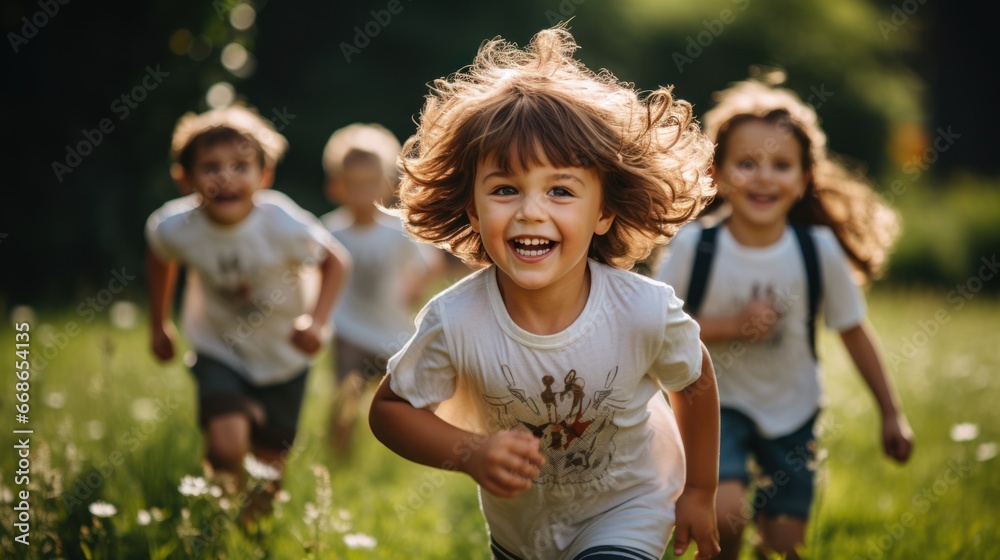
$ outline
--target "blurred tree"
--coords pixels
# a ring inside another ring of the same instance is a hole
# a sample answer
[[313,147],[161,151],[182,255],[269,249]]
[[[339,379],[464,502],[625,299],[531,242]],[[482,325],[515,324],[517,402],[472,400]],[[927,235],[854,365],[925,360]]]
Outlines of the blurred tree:
[[[606,67],[643,89],[675,83],[677,96],[692,101],[698,114],[711,107],[711,93],[747,76],[751,65],[785,68],[789,85],[817,107],[834,148],[867,164],[877,173],[898,171],[905,158],[922,152],[936,127],[951,124],[963,134],[962,147],[941,156],[941,163],[995,172],[980,116],[998,109],[985,102],[979,76],[991,51],[978,46],[985,41],[985,18],[971,18],[957,5],[909,0],[844,0],[840,2],[801,2],[794,0],[553,0],[492,3],[390,0],[304,4],[233,0],[82,4],[67,2],[50,16],[37,0],[5,3],[0,14],[10,44],[3,61],[7,86],[0,94],[4,128],[15,136],[7,154],[16,174],[4,181],[11,196],[0,208],[0,258],[6,273],[0,279],[0,302],[73,302],[106,285],[114,268],[140,272],[144,247],[142,227],[147,214],[177,193],[167,174],[169,136],[176,119],[186,111],[201,111],[231,96],[244,99],[276,122],[292,146],[275,184],[318,214],[330,208],[321,193],[320,151],[332,130],[354,121],[382,122],[403,139],[410,134],[428,82],[470,63],[481,41],[499,35],[523,44],[538,30],[568,17],[581,48],[580,57],[591,68]],[[136,91],[156,68],[168,75],[147,91]],[[925,92],[923,76],[935,89]],[[100,133],[101,122],[114,128]],[[138,279],[129,289],[142,290]]]

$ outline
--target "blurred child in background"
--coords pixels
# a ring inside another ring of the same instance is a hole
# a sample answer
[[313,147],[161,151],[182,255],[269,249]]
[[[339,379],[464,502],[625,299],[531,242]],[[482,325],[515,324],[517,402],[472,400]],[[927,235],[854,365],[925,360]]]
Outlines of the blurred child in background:
[[411,310],[423,293],[432,275],[440,266],[441,259],[438,250],[429,245],[416,243],[405,233],[398,218],[381,212],[378,207],[391,198],[399,180],[397,164],[401,145],[390,131],[377,124],[352,124],[333,133],[323,151],[323,166],[327,176],[326,193],[328,199],[341,207],[321,217],[323,223],[351,255],[353,267],[345,289],[345,296],[333,315],[335,394],[330,423],[332,445],[342,455],[348,455],[358,415],[358,404],[367,381],[383,376],[389,358],[402,347],[414,331]]
[[[275,166],[288,145],[269,123],[247,107],[235,106],[180,118],[172,140],[173,174],[183,190],[194,194],[168,202],[149,217],[145,230],[149,248],[147,266],[150,295],[153,353],[162,361],[173,359],[176,340],[171,311],[178,266],[184,264],[188,274],[183,309],[183,331],[196,356],[191,368],[197,385],[199,419],[206,438],[206,457],[212,471],[232,474],[239,485],[244,479],[244,461],[249,452],[281,472],[286,453],[294,441],[310,362],[324,340],[328,318],[348,274],[349,256],[317,219],[279,192],[266,190],[273,182]],[[319,286],[310,286],[303,276],[308,268],[319,268]]]
[[[706,132],[717,145],[713,173],[721,196],[732,210],[722,224],[709,228],[689,225],[677,235],[657,278],[674,287],[698,322],[718,372],[722,436],[718,512],[723,558],[738,558],[744,526],[755,516],[765,550],[798,558],[814,496],[815,422],[821,403],[815,324],[821,311],[827,328],[836,330],[876,400],[882,417],[881,436],[886,455],[905,463],[912,448],[912,434],[884,367],[865,315],[864,297],[852,277],[875,278],[885,264],[887,252],[898,230],[894,213],[882,204],[868,184],[831,157],[815,111],[789,90],[747,80],[718,94],[718,105],[705,115]],[[750,512],[745,497],[750,479],[747,458],[753,457],[764,476],[752,503],[760,507]]]

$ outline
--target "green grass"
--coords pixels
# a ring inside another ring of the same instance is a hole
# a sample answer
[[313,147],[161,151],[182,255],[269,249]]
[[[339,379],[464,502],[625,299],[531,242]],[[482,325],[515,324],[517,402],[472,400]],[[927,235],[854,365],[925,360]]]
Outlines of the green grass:
[[[414,558],[427,559],[488,558],[486,538],[473,483],[463,476],[440,472],[403,461],[374,441],[364,422],[359,424],[356,452],[348,461],[333,457],[326,443],[326,412],[331,390],[328,355],[321,357],[311,376],[300,433],[284,478],[290,501],[279,504],[275,517],[245,532],[213,495],[182,496],[177,489],[184,475],[200,476],[201,436],[194,418],[192,381],[180,360],[161,367],[148,354],[145,328],[116,329],[100,318],[91,324],[71,313],[40,316],[31,326],[33,354],[44,357],[49,342],[49,365],[32,371],[31,386],[30,547],[14,544],[14,499],[24,486],[15,483],[14,422],[14,376],[8,366],[0,403],[4,429],[0,441],[0,556],[16,558]],[[1000,439],[1000,408],[993,403],[1000,387],[1000,329],[996,328],[1000,302],[981,295],[959,310],[940,293],[876,293],[870,298],[871,316],[886,352],[897,353],[892,370],[918,441],[910,464],[899,467],[881,456],[877,417],[872,400],[834,336],[824,339],[827,432],[821,441],[829,456],[821,463],[821,488],[810,531],[809,555],[813,558],[1000,558],[995,499],[1000,493],[999,459],[976,459]],[[977,425],[979,434],[970,441],[952,441],[951,427],[962,422]],[[13,362],[14,332],[7,323],[0,330],[0,353]],[[932,337],[916,334],[942,309],[949,319]],[[116,506],[117,514],[99,519],[87,511],[90,503],[100,500]],[[370,535],[377,543],[373,549],[349,548],[345,535]],[[141,526],[137,514],[154,508],[160,518]],[[76,337],[66,334],[71,321],[82,329]],[[950,465],[959,465],[960,477],[949,475]]]

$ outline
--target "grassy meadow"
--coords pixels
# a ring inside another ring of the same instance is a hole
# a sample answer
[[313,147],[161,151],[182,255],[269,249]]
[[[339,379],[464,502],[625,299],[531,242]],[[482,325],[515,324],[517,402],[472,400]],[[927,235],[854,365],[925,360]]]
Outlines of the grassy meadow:
[[[323,354],[312,372],[298,440],[289,458],[283,492],[272,517],[245,529],[238,518],[240,496],[226,495],[202,478],[200,433],[195,420],[193,383],[181,359],[164,366],[156,363],[148,350],[144,317],[129,306],[118,306],[112,316],[39,312],[31,321],[32,367],[28,424],[15,422],[14,331],[9,320],[0,329],[0,349],[8,365],[0,398],[3,429],[0,443],[0,556],[7,558],[361,558],[488,559],[487,543],[473,483],[466,477],[417,466],[396,457],[373,439],[365,422],[359,422],[354,455],[335,458],[327,443],[326,417],[331,394],[328,353]],[[1000,301],[981,294],[966,302],[939,291],[882,291],[870,295],[870,313],[918,440],[910,464],[898,466],[881,456],[878,417],[869,394],[834,335],[826,335],[823,345],[827,406],[822,418],[820,485],[806,556],[816,559],[949,558],[1000,558],[1000,531],[995,522],[1000,494],[997,443],[1000,438],[1000,327]],[[30,483],[19,483],[16,429],[30,428]],[[15,543],[19,491],[29,490],[30,546]]]

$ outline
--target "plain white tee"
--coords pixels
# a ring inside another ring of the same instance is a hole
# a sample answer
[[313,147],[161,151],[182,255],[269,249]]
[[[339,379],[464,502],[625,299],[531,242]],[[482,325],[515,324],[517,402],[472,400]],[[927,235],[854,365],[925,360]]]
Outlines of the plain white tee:
[[[503,547],[525,558],[569,558],[597,544],[631,546],[659,558],[667,543],[674,520],[674,505],[685,484],[685,461],[677,425],[660,389],[682,390],[701,375],[701,353],[697,323],[684,313],[671,288],[641,276],[590,261],[591,289],[585,308],[573,324],[558,334],[540,336],[524,331],[509,316],[499,293],[495,266],[478,271],[434,298],[419,314],[417,333],[389,363],[391,389],[416,407],[434,409],[444,420],[480,434],[514,429],[531,431],[540,438],[546,462],[531,489],[511,500],[480,491],[481,505],[492,537]],[[472,455],[470,447],[457,450],[465,459]]]
[[316,218],[279,192],[267,189],[255,193],[253,210],[242,222],[228,227],[215,224],[199,208],[199,195],[191,195],[168,202],[149,217],[146,226],[146,235],[150,249],[161,259],[179,261],[187,267],[187,283],[182,312],[182,329],[189,343],[197,352],[214,358],[245,374],[253,385],[269,385],[287,381],[308,366],[312,359],[291,344],[294,318],[310,311],[317,293],[317,275],[309,271],[325,257],[324,247],[332,247],[337,243]]
[[[790,226],[776,243],[766,247],[748,247],[739,244],[724,225],[719,232],[712,266],[699,314],[705,318],[735,315],[753,298],[773,297],[780,315],[767,338],[754,341],[732,341],[707,344],[716,373],[721,405],[744,413],[756,423],[762,435],[773,438],[793,432],[816,413],[821,403],[819,365],[812,354],[807,330],[808,288],[801,250]],[[843,331],[861,323],[865,316],[864,298],[851,276],[848,262],[832,230],[814,225],[811,230],[821,269],[822,297],[820,308],[827,328]],[[656,277],[674,288],[680,297],[686,297],[701,227],[693,224],[683,228],[669,245],[670,252]],[[745,325],[751,337],[755,331],[752,325]]]
[[324,215],[321,219],[337,240],[347,249],[352,259],[352,270],[343,295],[332,317],[337,336],[376,355],[384,355],[386,360],[398,351],[412,335],[414,331],[407,295],[407,284],[427,274],[428,266],[417,243],[407,236],[396,217],[380,215],[374,223],[366,225],[355,225],[349,215],[345,217],[341,209]]

